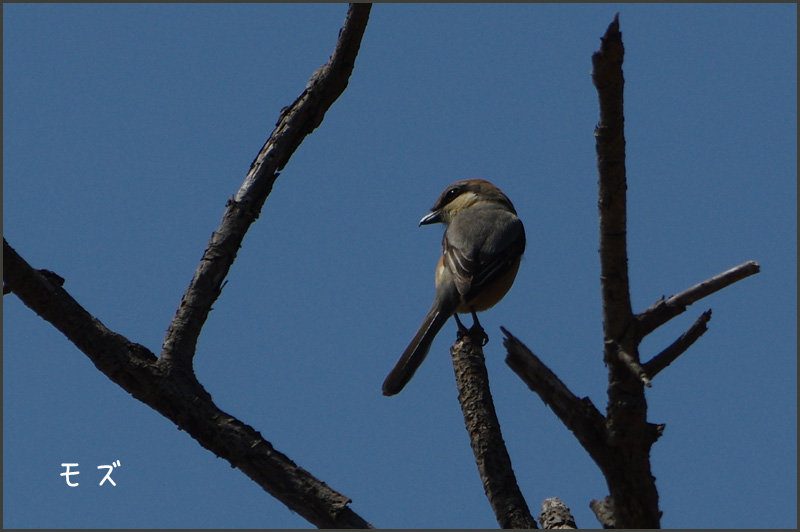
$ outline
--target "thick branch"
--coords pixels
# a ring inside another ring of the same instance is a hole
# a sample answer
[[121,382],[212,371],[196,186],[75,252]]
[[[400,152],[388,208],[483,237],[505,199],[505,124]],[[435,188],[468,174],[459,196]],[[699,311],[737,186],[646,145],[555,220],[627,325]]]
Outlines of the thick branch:
[[760,269],[759,264],[753,261],[749,261],[717,275],[665,300],[663,297],[653,305],[637,316],[639,322],[638,333],[639,338],[643,338],[648,334],[671,319],[683,313],[689,305],[730,285],[754,274],[759,273]]
[[348,508],[349,499],[331,489],[276,450],[253,429],[218,409],[209,395],[195,379],[191,366],[197,338],[249,226],[257,217],[276,178],[302,140],[320,124],[326,111],[346,88],[367,22],[370,9],[368,4],[352,4],[349,10],[334,52],[328,63],[315,72],[305,90],[293,105],[283,111],[275,130],[265,144],[235,198],[229,201],[220,228],[214,233],[167,333],[160,362],[149,350],[107,329],[59,287],[34,270],[4,241],[4,288],[14,292],[27,305],[62,332],[108,377],[139,400],[161,413],[218,456],[226,459],[292,510],[320,528],[372,528],[369,524]]
[[658,373],[664,369],[682,354],[698,339],[707,331],[707,324],[711,318],[711,309],[702,314],[688,330],[669,346],[642,366],[646,375],[652,380]]
[[657,492],[649,461],[649,450],[657,435],[646,419],[647,407],[643,382],[631,368],[639,364],[638,341],[630,299],[626,234],[626,178],[623,98],[624,80],[622,68],[624,49],[617,15],[601,40],[600,50],[592,55],[592,77],[599,97],[600,119],[595,131],[598,174],[601,278],[604,340],[604,358],[609,370],[609,378],[606,434],[608,446],[614,457],[612,467],[600,463],[614,502],[614,515],[617,525],[624,528],[658,528],[660,521]]
[[191,373],[173,369],[166,371],[149,350],[108,329],[75,301],[66,291],[27,264],[4,239],[3,246],[3,281],[21,301],[60,331],[88,357],[102,373],[136,398],[168,418],[207,449],[239,468],[265,490],[314,525],[321,528],[372,528],[347,506],[350,500],[293,463],[289,458],[277,451],[252,428],[217,408],[208,394]]
[[632,314],[629,291],[626,227],[626,180],[623,100],[624,79],[622,73],[622,64],[624,52],[617,16],[602,39],[601,50],[593,55],[593,80],[598,92],[600,108],[600,120],[595,129],[599,194],[601,281],[605,338],[618,340],[624,332],[630,321]]
[[481,339],[465,335],[456,342],[451,349],[456,379],[459,392],[459,400],[473,451],[486,495],[499,523],[502,528],[537,528],[536,523],[519,489],[508,452],[504,443],[489,387],[488,375],[481,345]]
[[131,342],[122,336],[111,331],[73,300],[54,278],[32,268],[8,243],[4,237],[3,242],[3,280],[5,285],[27,306],[43,319],[50,323],[90,358],[98,369],[133,395],[141,394],[151,378],[156,358],[151,352],[142,346]]
[[197,269],[181,301],[175,316],[167,332],[162,350],[162,363],[190,367],[199,335],[213,303],[219,296],[223,281],[226,277],[248,228],[255,221],[281,170],[306,136],[319,126],[326,112],[347,86],[367,23],[371,4],[351,4],[333,54],[327,63],[315,72],[303,92],[292,105],[282,111],[275,128],[255,159],[243,184],[234,197],[229,201],[219,229],[213,233]]

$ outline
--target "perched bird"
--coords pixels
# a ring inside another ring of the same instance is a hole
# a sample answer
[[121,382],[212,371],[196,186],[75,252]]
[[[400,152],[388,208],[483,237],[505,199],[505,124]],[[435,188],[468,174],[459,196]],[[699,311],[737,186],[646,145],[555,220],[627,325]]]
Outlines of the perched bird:
[[415,336],[383,383],[383,395],[390,396],[399,393],[410,380],[426,356],[436,335],[451,316],[455,316],[461,334],[466,331],[455,313],[471,313],[474,320],[473,330],[483,333],[475,313],[491,308],[503,298],[514,282],[526,244],[524,229],[512,203],[502,191],[487,181],[479,179],[454,182],[439,197],[430,212],[420,220],[419,225],[442,223],[446,225],[442,243],[443,252],[436,269],[434,302]]

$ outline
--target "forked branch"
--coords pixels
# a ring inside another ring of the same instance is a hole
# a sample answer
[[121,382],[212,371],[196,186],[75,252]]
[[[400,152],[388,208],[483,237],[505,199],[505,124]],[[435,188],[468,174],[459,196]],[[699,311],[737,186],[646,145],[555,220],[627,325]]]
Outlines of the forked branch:
[[280,170],[300,143],[321,121],[326,111],[346,86],[368,18],[370,5],[352,4],[331,60],[315,73],[302,95],[283,113],[277,127],[265,145],[236,197],[230,201],[219,230],[215,232],[169,329],[160,360],[149,350],[108,329],[74,300],[60,285],[59,278],[33,269],[3,238],[3,271],[4,291],[13,292],[25,304],[64,334],[110,379],[136,398],[168,418],[207,449],[227,460],[288,507],[319,528],[371,528],[370,524],[349,508],[349,498],[335,491],[280,453],[254,429],[219,409],[194,375],[191,365],[197,338],[248,227],[256,218]]
[[748,261],[713,277],[666,299],[662,298],[636,317],[639,322],[638,331],[639,339],[643,338],[648,334],[671,319],[683,313],[689,305],[749,276],[759,273],[761,267],[754,261]]
[[618,18],[616,17],[602,38],[601,49],[592,56],[592,77],[598,93],[600,116],[595,132],[597,157],[600,230],[600,250],[604,343],[604,360],[608,368],[608,401],[606,415],[602,415],[586,400],[580,400],[526,347],[506,331],[507,363],[543,400],[575,435],[603,472],[611,495],[599,501],[593,501],[592,507],[604,527],[633,528],[657,528],[661,524],[658,496],[649,458],[650,449],[665,427],[647,422],[646,388],[654,377],[689,347],[705,332],[711,311],[704,313],[687,332],[647,363],[641,364],[638,348],[644,336],[673,317],[685,311],[686,306],[760,270],[756,262],[748,262],[712,278],[666,300],[662,299],[649,309],[636,316],[631,311],[626,234],[626,180],[623,99],[624,79],[622,69],[624,52]]

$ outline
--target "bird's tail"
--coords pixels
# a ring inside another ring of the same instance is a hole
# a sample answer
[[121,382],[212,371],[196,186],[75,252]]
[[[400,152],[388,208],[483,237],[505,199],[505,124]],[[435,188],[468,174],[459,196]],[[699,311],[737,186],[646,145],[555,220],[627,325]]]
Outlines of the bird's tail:
[[383,395],[390,396],[398,394],[411,379],[429,352],[432,343],[436,335],[453,313],[442,309],[438,305],[434,304],[412,340],[398,361],[385,380],[382,387]]

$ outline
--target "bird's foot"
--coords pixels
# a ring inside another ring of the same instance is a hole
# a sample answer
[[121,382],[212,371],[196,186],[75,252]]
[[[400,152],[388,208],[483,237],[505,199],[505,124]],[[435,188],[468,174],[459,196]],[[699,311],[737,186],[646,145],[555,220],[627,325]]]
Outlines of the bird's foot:
[[470,334],[471,329],[466,328],[459,318],[458,314],[454,314],[455,319],[457,323],[458,330],[457,331],[457,339],[460,340],[465,336]]
[[474,323],[471,328],[467,328],[459,319],[457,314],[454,315],[458,326],[457,339],[460,340],[466,336],[468,336],[479,343],[482,347],[488,344],[489,338],[485,331],[478,321],[476,314],[472,312]]

